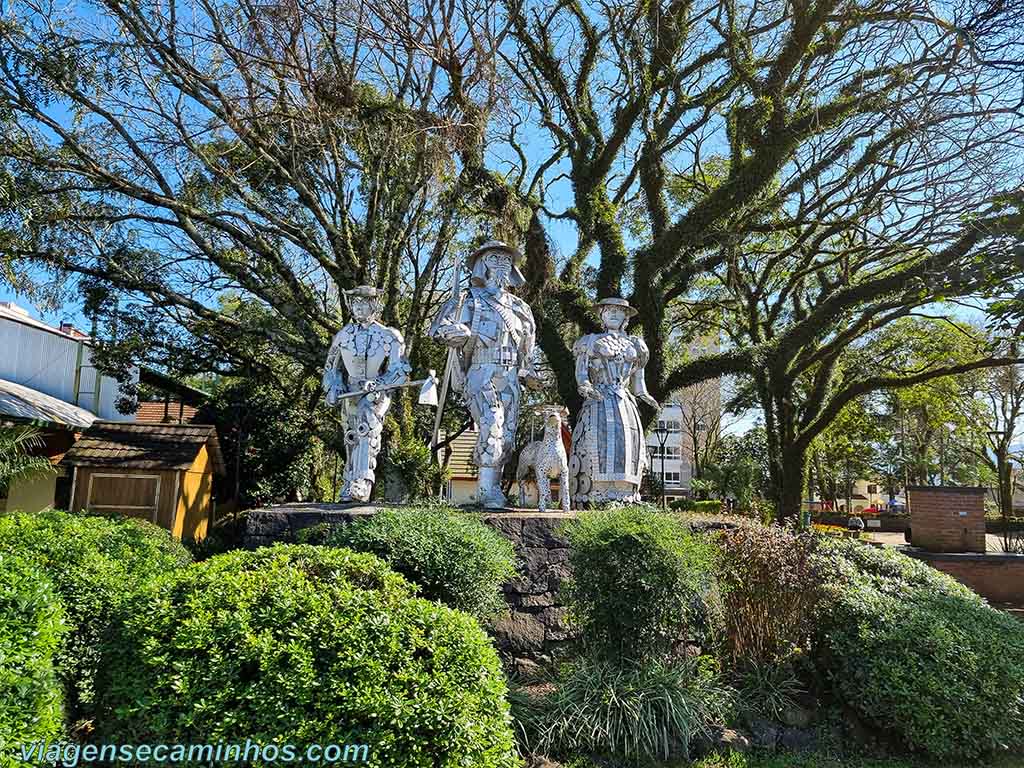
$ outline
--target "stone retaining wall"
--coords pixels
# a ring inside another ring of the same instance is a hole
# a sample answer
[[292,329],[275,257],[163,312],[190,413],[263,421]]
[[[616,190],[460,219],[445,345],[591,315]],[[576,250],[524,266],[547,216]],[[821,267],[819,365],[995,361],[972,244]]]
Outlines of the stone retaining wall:
[[[570,637],[566,621],[566,609],[559,601],[560,586],[571,576],[568,543],[560,531],[564,523],[576,517],[575,513],[544,513],[511,510],[482,514],[482,520],[512,543],[519,561],[519,576],[502,586],[510,611],[490,629],[501,652],[522,672],[528,672],[530,667],[539,661],[546,661],[565,646]],[[249,511],[246,515],[242,546],[252,549],[280,542],[295,543],[300,531],[320,524],[345,525],[358,518],[372,515],[384,505],[310,504],[285,505]],[[734,524],[716,521],[698,522],[690,521],[690,527],[696,530],[734,528]]]
[[[482,520],[500,533],[513,544],[520,563],[520,576],[502,587],[511,612],[491,629],[500,649],[522,669],[550,657],[570,638],[565,620],[566,609],[559,603],[558,594],[562,584],[569,576],[568,543],[559,531],[564,522],[576,516],[572,513],[510,512],[484,514]],[[297,504],[250,511],[247,515],[242,546],[254,548],[280,542],[296,542],[299,531],[319,524],[344,525],[358,518],[374,514],[377,508],[373,505]]]

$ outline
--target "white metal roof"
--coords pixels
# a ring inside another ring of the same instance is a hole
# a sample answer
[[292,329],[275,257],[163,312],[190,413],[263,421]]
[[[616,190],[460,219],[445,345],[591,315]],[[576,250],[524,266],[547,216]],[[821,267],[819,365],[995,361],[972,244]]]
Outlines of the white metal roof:
[[[0,302],[0,319],[9,320],[73,340],[83,340],[83,335],[70,333],[62,328],[56,328],[32,317],[26,309],[12,302]],[[86,336],[84,340],[88,341]]]
[[97,419],[96,415],[87,410],[28,387],[5,380],[0,378],[0,420],[5,416],[42,425],[54,425],[86,429]]
[[[24,308],[8,303],[0,303],[0,380],[6,380],[73,405],[81,407],[101,418],[123,421],[132,417],[120,412],[121,384],[117,379],[105,373],[94,364],[91,340],[79,334],[51,327],[32,318]],[[136,370],[131,378],[138,380]]]

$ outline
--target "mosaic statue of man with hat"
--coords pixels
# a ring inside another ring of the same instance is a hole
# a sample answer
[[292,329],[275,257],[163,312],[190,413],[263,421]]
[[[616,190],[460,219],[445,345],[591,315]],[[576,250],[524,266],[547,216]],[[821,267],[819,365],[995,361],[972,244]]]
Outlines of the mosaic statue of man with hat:
[[453,368],[452,387],[463,393],[479,434],[472,458],[479,469],[476,502],[488,508],[503,508],[507,502],[501,487],[503,469],[514,450],[521,395],[521,380],[532,387],[542,383],[532,363],[536,331],[535,321],[529,305],[509,290],[526,283],[519,267],[522,257],[517,250],[502,242],[490,240],[470,255],[467,265],[470,273],[470,288],[454,296],[444,305],[431,326],[430,334],[456,351],[457,363]]
[[658,409],[658,402],[647,392],[644,369],[649,357],[649,351],[642,338],[625,333],[626,323],[637,312],[623,298],[604,298],[596,304],[605,329],[603,333],[585,335],[574,344],[575,372],[578,389],[584,400],[573,435],[569,468],[569,486],[573,503],[581,506],[609,502],[632,502],[640,500],[640,485],[647,461],[644,431],[637,405],[638,399]]
[[371,286],[360,286],[342,293],[354,321],[342,327],[333,339],[326,362],[323,383],[328,405],[340,407],[345,423],[344,436],[347,454],[343,483],[340,495],[342,501],[365,501],[369,499],[375,477],[376,460],[380,449],[385,416],[391,404],[390,389],[407,382],[411,368],[405,356],[404,341],[400,332],[378,322],[382,306],[380,290]]

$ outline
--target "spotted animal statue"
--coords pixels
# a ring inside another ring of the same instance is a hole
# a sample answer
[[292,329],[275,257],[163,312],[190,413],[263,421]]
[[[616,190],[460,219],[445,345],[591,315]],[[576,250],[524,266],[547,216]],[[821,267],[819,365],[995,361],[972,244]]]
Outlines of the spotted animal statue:
[[[521,451],[517,468],[516,477],[519,488],[519,507],[525,507],[526,488],[527,482],[533,482],[538,490],[538,510],[544,512],[551,503],[551,479],[559,479],[560,503],[562,510],[568,512],[570,507],[567,448],[566,444],[569,433],[564,423],[568,416],[568,409],[560,406],[550,406],[540,410],[544,417],[544,431],[541,439],[530,443]],[[533,477],[532,481],[528,479],[532,471]]]

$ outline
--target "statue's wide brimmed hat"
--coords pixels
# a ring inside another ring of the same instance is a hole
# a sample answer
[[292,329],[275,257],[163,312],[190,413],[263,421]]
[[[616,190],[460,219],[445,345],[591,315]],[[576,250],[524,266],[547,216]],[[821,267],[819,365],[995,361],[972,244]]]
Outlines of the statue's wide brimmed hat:
[[486,280],[486,268],[483,257],[492,252],[503,252],[510,256],[512,265],[510,276],[510,286],[517,287],[524,285],[526,281],[520,269],[520,265],[524,256],[515,248],[501,241],[488,241],[471,253],[467,261],[467,265],[470,272],[472,285],[484,285]]
[[358,297],[376,299],[382,297],[382,292],[377,287],[366,285],[361,285],[352,289],[341,291],[347,298]]
[[346,306],[351,309],[351,302],[355,299],[367,299],[371,301],[371,314],[376,315],[380,312],[383,305],[384,294],[381,290],[373,286],[365,285],[361,285],[351,289],[342,291],[343,300]]
[[622,309],[627,313],[627,317],[633,317],[639,312],[629,304],[627,300],[617,297],[609,297],[598,300],[595,304],[595,308],[599,311],[605,306],[612,307],[616,307]]

